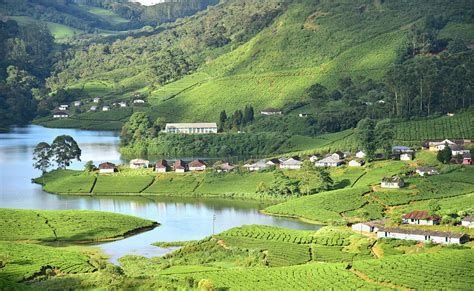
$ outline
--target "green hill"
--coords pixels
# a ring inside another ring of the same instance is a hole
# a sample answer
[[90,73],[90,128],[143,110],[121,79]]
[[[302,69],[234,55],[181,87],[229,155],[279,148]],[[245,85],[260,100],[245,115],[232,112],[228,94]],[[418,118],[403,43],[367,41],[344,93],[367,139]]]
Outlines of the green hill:
[[[303,102],[306,110],[317,110],[318,104],[309,104],[308,88],[315,83],[321,83],[329,89],[342,91],[339,79],[350,77],[353,83],[361,83],[371,79],[385,83],[386,75],[405,56],[408,43],[415,46],[412,56],[418,56],[410,65],[414,67],[422,63],[437,70],[433,75],[439,78],[444,61],[436,56],[456,39],[468,44],[474,40],[469,1],[419,1],[415,2],[397,1],[323,1],[319,2],[302,0],[286,1],[246,1],[244,6],[238,1],[228,0],[195,16],[185,19],[177,25],[154,35],[117,41],[110,45],[97,45],[75,53],[71,59],[64,60],[66,65],[49,79],[52,88],[67,87],[92,88],[99,80],[109,88],[101,95],[128,98],[138,92],[147,97],[151,105],[150,114],[155,117],[161,116],[174,121],[216,120],[221,110],[233,111],[252,103],[258,110],[267,107],[281,107],[296,102]],[[416,114],[422,115],[431,110],[445,111],[451,109],[428,107],[435,97],[422,94],[422,106],[418,105],[416,83],[399,94],[414,104],[406,107],[397,103],[396,114],[410,116],[416,108]],[[354,90],[342,93],[357,96],[358,101],[375,101],[379,98],[391,99],[395,90],[401,89],[401,85],[395,83],[393,91],[387,80],[382,90],[371,92],[367,89],[361,93]],[[336,112],[340,107],[354,106],[348,102],[330,98],[323,107]],[[462,57],[452,54],[451,58],[470,73],[469,66],[462,62],[472,61],[472,53],[464,52]],[[470,107],[472,98],[460,105],[456,109]],[[380,116],[386,116],[388,110],[392,110],[390,104]],[[429,35],[430,42],[421,39],[423,35]],[[435,98],[462,98],[452,96]]]

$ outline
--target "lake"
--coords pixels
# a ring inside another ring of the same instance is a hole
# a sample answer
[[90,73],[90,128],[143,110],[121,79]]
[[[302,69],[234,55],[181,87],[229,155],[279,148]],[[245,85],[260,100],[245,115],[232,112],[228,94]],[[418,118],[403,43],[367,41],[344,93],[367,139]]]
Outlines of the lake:
[[112,262],[116,262],[119,257],[129,254],[148,256],[164,255],[173,249],[150,246],[155,241],[173,241],[201,239],[214,233],[218,233],[230,228],[246,224],[260,224],[277,226],[294,229],[319,229],[320,226],[290,219],[268,216],[259,212],[265,205],[255,202],[209,199],[190,199],[162,197],[138,197],[63,196],[51,194],[42,191],[41,186],[31,183],[31,179],[40,175],[39,171],[33,168],[32,153],[36,144],[42,141],[51,143],[56,136],[64,134],[72,136],[78,143],[82,151],[82,162],[73,161],[71,169],[82,169],[85,162],[93,160],[95,164],[107,161],[115,163],[123,162],[119,156],[119,133],[107,131],[92,131],[72,129],[53,129],[34,125],[13,128],[11,132],[0,134],[0,208],[45,209],[49,210],[66,209],[80,209],[106,211],[132,215],[157,221],[162,225],[153,230],[120,240],[97,245],[110,257]]

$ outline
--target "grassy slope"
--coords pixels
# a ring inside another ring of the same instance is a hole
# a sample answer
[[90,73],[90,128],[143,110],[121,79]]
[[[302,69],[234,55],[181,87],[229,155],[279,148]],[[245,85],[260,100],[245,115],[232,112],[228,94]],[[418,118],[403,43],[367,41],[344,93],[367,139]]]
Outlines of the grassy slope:
[[[64,40],[73,36],[76,34],[84,33],[81,30],[65,25],[52,22],[46,22],[46,24],[51,33],[56,40],[57,41],[64,41]],[[37,20],[31,17],[27,16],[11,16],[9,17],[16,21],[21,25],[22,24],[29,24],[35,22],[37,22]]]
[[0,233],[0,240],[17,241],[17,240],[42,241],[97,241],[106,239],[119,238],[130,232],[137,231],[143,228],[152,227],[155,222],[135,217],[118,214],[93,211],[77,211],[73,210],[53,211],[28,210],[0,209],[0,220],[1,224]]

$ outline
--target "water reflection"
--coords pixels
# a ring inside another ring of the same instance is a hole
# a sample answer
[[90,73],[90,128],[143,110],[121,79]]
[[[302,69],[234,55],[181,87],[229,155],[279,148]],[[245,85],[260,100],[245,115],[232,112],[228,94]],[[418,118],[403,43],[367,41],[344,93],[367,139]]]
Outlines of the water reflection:
[[[0,134],[0,207],[13,208],[40,209],[81,209],[105,211],[132,215],[158,221],[161,225],[153,230],[122,240],[98,245],[115,261],[118,257],[128,254],[135,254],[147,256],[158,256],[170,251],[170,249],[149,246],[152,242],[163,241],[196,240],[211,235],[214,227],[216,233],[238,226],[246,224],[257,224],[272,225],[295,229],[317,229],[317,226],[293,220],[262,215],[259,211],[265,204],[239,201],[219,200],[187,199],[179,198],[132,196],[123,197],[105,196],[63,196],[45,193],[39,185],[31,183],[31,178],[39,176],[40,172],[32,168],[32,153],[36,144],[42,141],[50,143],[58,135],[65,134],[73,136],[78,143],[82,150],[82,162],[73,162],[72,169],[82,169],[85,161],[92,160],[96,163],[106,161],[120,163],[121,159],[118,150],[119,139],[117,133],[112,132],[89,131],[70,129],[50,129],[34,125],[22,128],[15,128],[11,132]],[[216,220],[212,222],[215,214]]]

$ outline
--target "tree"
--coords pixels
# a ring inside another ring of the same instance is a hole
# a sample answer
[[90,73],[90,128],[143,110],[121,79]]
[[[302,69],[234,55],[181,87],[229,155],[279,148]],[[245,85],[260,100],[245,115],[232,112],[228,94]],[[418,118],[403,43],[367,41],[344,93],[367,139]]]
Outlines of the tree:
[[291,179],[285,175],[280,171],[275,171],[274,174],[271,187],[270,187],[268,192],[274,195],[281,196],[290,196],[295,194],[299,194],[299,182],[296,180]]
[[324,168],[320,167],[317,167],[318,173],[321,183],[321,184],[320,188],[326,191],[330,190],[333,187],[334,183],[334,182],[328,170]]
[[428,205],[431,214],[435,214],[436,213],[441,209],[439,204],[437,200],[431,200]]
[[51,145],[52,156],[58,167],[58,169],[64,169],[70,165],[72,160],[76,159],[80,162],[81,150],[75,140],[71,136],[67,135],[62,135],[56,137]]
[[33,155],[33,160],[35,161],[33,165],[36,169],[40,170],[43,174],[47,172],[47,169],[51,166],[51,162],[50,160],[52,156],[51,147],[48,143],[44,142],[39,142],[41,143],[38,143],[34,150]]
[[376,143],[376,147],[380,149],[383,149],[385,157],[389,157],[390,156],[393,144],[394,133],[393,128],[389,120],[384,120],[379,122],[378,122],[376,126],[375,127]]
[[366,154],[369,161],[374,159],[375,155],[375,152],[377,144],[375,133],[375,122],[371,119],[367,118],[359,121],[357,128],[357,134],[359,142]]
[[132,115],[122,128],[121,136],[121,140],[122,144],[126,145],[128,144],[132,144],[136,141],[148,138],[151,136],[151,130],[152,124],[148,115],[144,112],[136,112],[132,114]]
[[253,122],[254,120],[254,110],[252,106],[250,105],[246,105],[244,109],[243,120],[243,124],[246,125]]
[[96,169],[95,165],[94,165],[92,160],[91,160],[87,162],[86,163],[84,166],[86,172],[91,172],[95,170]]
[[452,157],[452,153],[451,149],[446,142],[444,149],[439,151],[438,150],[437,158],[441,163],[446,164],[450,162]]
[[234,129],[240,130],[243,120],[243,114],[241,110],[236,110],[233,115],[232,118],[232,128],[236,128]]
[[223,132],[225,128],[226,124],[228,118],[225,110],[224,110],[220,112],[219,122],[219,126],[218,130],[219,132]]

